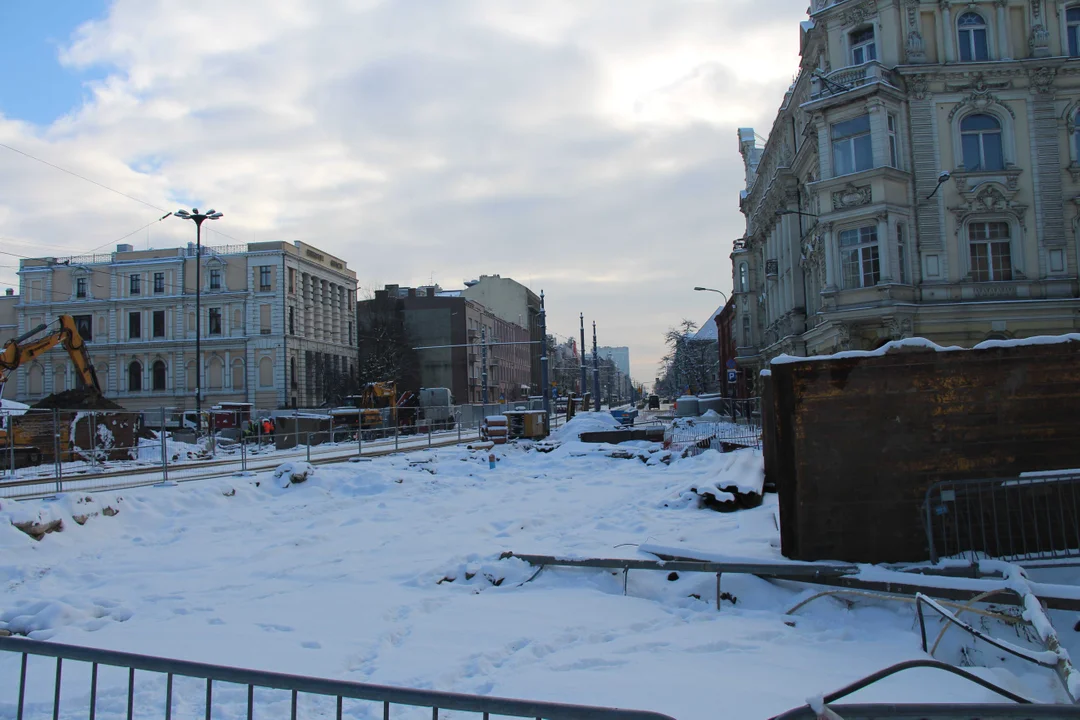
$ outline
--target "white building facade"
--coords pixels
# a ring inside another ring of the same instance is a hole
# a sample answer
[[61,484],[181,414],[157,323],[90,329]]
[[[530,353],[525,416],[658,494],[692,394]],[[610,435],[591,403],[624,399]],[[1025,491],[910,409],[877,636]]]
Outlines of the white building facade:
[[[331,380],[355,373],[355,273],[342,261],[299,241],[258,243],[214,248],[205,246],[200,258],[193,247],[138,251],[121,244],[114,253],[78,257],[29,259],[20,261],[21,292],[15,307],[18,334],[63,315],[73,315],[88,344],[90,354],[106,396],[128,409],[169,408],[191,409],[195,404],[196,263],[200,264],[201,383],[204,408],[221,401],[250,402],[260,408],[301,407],[321,404]],[[16,372],[17,398],[30,404],[44,396],[75,387],[75,374],[64,351],[55,349]]]

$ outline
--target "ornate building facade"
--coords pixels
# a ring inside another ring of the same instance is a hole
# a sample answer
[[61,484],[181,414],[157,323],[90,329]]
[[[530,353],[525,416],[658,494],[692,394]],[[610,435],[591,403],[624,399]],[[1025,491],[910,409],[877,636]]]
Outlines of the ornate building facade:
[[766,141],[748,127],[738,131],[747,180],[739,205],[746,218],[746,236],[735,241],[731,256],[735,298],[734,334],[740,363],[751,375],[778,354],[814,355],[849,349],[872,349],[892,339],[921,335],[944,345],[971,346],[981,341],[1076,331],[1080,324],[1077,273],[1080,203],[1080,3],[1061,0],[813,0],[810,19],[802,24],[799,75],[786,94]]

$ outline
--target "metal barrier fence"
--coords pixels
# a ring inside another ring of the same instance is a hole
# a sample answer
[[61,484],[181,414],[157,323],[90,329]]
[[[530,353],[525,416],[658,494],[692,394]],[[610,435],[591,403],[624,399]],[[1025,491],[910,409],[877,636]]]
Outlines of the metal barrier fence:
[[[391,718],[392,705],[430,709],[432,720],[438,720],[441,711],[474,712],[487,720],[492,715],[557,720],[673,720],[667,715],[651,712],[512,699],[386,686],[268,672],[0,636],[0,652],[19,656],[17,690],[0,695],[0,716],[22,720],[61,716],[61,706],[91,720],[111,718],[154,717],[170,719],[175,709],[182,708],[186,716],[198,707],[208,719],[225,705],[246,707],[246,717],[319,717],[368,716],[378,707],[384,720]],[[27,676],[40,675],[31,693],[27,690]],[[68,678],[67,693],[62,693],[64,678]],[[119,668],[121,672],[108,672],[109,668]]]
[[[474,420],[466,420],[458,415],[420,424],[362,429],[353,424],[336,424],[331,415],[307,416],[315,429],[277,430],[268,436],[257,421],[238,427],[209,427],[204,435],[146,423],[147,417],[168,418],[168,412],[45,410],[16,411],[0,417],[5,427],[14,427],[15,442],[0,448],[0,498],[40,497],[66,491],[94,491],[218,477],[234,473],[267,470],[292,459],[318,463],[342,462],[358,455],[420,449],[478,439],[483,410],[496,415],[502,406],[487,406],[472,413]],[[559,426],[560,417],[552,417],[552,430]],[[286,424],[279,415],[279,428]]]
[[1017,561],[1080,558],[1080,473],[1058,473],[1005,478],[946,481],[935,483],[928,488],[924,500],[925,526],[931,561],[936,562],[941,557],[951,557],[967,553],[974,562],[980,552],[995,558]]

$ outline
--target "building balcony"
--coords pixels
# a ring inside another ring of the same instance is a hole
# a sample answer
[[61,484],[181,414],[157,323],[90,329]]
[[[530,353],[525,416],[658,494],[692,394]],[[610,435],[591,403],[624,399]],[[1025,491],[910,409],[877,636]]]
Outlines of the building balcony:
[[828,73],[815,73],[811,80],[810,104],[833,97],[864,87],[876,84],[883,84],[896,89],[898,84],[895,73],[877,61],[871,61],[860,65],[847,67],[838,69]]

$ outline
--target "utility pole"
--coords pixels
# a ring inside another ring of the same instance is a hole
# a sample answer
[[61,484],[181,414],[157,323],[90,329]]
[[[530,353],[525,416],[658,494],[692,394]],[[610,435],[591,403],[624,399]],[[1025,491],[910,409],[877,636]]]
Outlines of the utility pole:
[[581,340],[580,349],[580,362],[581,382],[580,393],[583,398],[587,390],[587,380],[585,358],[585,328],[584,324],[583,313],[580,313],[580,336]]
[[596,324],[593,320],[593,377],[594,399],[594,407],[595,411],[600,411],[601,407],[600,394],[599,371],[599,364],[597,344]]
[[548,357],[548,351],[546,333],[546,320],[545,297],[543,290],[541,290],[540,297],[540,310],[539,319],[542,345],[541,348],[541,378],[543,402],[545,417],[550,418],[550,391]]
[[486,327],[482,323],[481,332],[481,342],[482,380],[482,404],[486,405],[488,402],[488,373],[487,356]]

